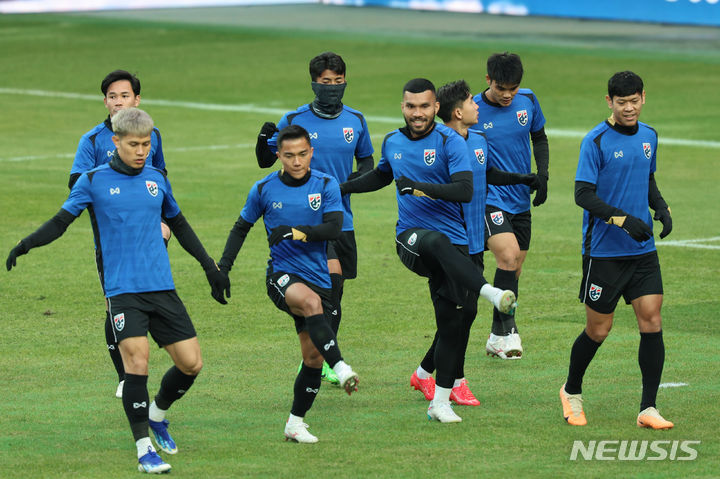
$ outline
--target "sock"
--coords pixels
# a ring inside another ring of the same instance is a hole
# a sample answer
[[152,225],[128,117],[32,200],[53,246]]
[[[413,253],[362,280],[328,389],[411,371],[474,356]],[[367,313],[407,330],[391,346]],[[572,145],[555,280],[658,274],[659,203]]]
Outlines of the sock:
[[331,273],[330,276],[332,287],[332,298],[331,298],[333,310],[330,315],[331,328],[336,337],[338,332],[342,314],[341,303],[343,292],[343,279],[341,274]]
[[465,359],[471,328],[477,313],[477,301],[473,302],[474,307],[469,307],[463,308],[462,317],[462,328],[456,369],[455,378],[464,378],[465,375],[464,370]]
[[[425,356],[421,362],[418,371],[418,376],[421,379],[426,379],[430,377],[432,372],[435,371],[435,350],[437,345],[438,337],[438,332],[436,331],[433,341]],[[427,376],[423,378],[420,374],[421,369]]]
[[311,407],[313,403],[321,385],[321,368],[312,368],[303,363],[300,370],[297,375],[294,385],[294,397],[291,412],[291,416],[297,416],[302,420],[307,412]]
[[335,364],[342,359],[337,340],[330,326],[322,313],[317,315],[305,317],[308,333],[312,342],[323,357],[330,367],[334,369]]
[[144,437],[137,440],[136,444],[138,459],[146,454],[151,451],[156,452],[149,437]]
[[293,414],[290,414],[287,423],[290,424],[300,424],[304,422],[304,416],[297,416]]
[[656,403],[656,398],[661,378],[664,363],[665,351],[662,331],[651,333],[640,333],[640,343],[638,353],[638,361],[642,375],[642,395],[640,411],[650,407],[655,407]]
[[569,370],[568,376],[566,381],[565,390],[567,394],[580,394],[582,391],[582,383],[585,372],[588,366],[602,343],[598,343],[592,340],[587,334],[585,330],[576,338],[571,350]]
[[148,436],[149,423],[148,422],[148,409],[149,397],[147,389],[147,382],[148,376],[142,375],[126,374],[122,400],[124,409],[127,417],[129,421],[133,436],[136,441]]
[[432,376],[431,372],[426,371],[422,366],[419,366],[416,371],[416,373],[419,379],[428,379]]
[[[175,366],[173,365],[165,374],[162,379],[160,388],[155,397],[154,403],[159,410],[167,411],[173,403],[182,397],[193,384],[197,376],[186,375]],[[164,412],[163,417],[164,420]]]
[[453,387],[454,388],[460,387],[462,379],[464,379],[464,377],[462,377],[460,378],[455,380]]
[[[493,314],[492,333],[501,336],[509,335],[514,327],[516,333],[518,332],[515,320],[514,315],[510,315],[501,313],[495,308],[493,308]],[[501,290],[510,290],[514,292],[517,298],[518,292],[518,282],[515,270],[506,270],[497,268],[495,273],[494,286]]]
[[450,401],[449,396],[450,398],[451,388],[442,387],[436,386],[435,391],[435,395],[433,401],[438,404],[443,403],[447,403]]
[[118,382],[124,380],[125,374],[124,366],[122,360],[122,359],[113,329],[110,313],[106,310],[105,333],[106,342],[109,354],[118,376]]
[[436,380],[436,385],[442,387],[451,389],[455,379],[461,339],[462,335],[462,309],[458,310],[454,303],[438,296],[434,301],[437,328],[438,332],[438,341],[435,350]]
[[157,405],[155,400],[150,404],[148,415],[150,420],[154,422],[161,422],[165,419],[167,411],[166,409],[160,409]]

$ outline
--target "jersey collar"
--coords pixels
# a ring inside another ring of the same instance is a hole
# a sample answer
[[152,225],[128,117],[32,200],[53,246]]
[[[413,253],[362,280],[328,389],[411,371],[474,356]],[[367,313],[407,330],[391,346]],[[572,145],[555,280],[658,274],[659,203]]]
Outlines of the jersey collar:
[[418,137],[413,137],[408,127],[406,126],[399,129],[400,132],[404,135],[410,140],[413,141],[417,141],[425,138],[431,134],[434,130],[437,122],[433,122],[432,126],[422,135]]
[[280,179],[285,185],[293,187],[301,186],[308,182],[311,176],[311,170],[309,169],[305,176],[299,179],[294,178],[290,175],[281,170],[277,173]]
[[129,166],[124,163],[120,158],[116,150],[113,155],[108,165],[114,170],[122,174],[130,176],[135,176],[140,174],[145,168],[136,169]]
[[109,114],[108,116],[104,121],[105,126],[112,132],[113,132],[111,120],[111,116]]
[[629,136],[635,135],[639,129],[639,122],[632,126],[625,126],[621,125],[614,121],[615,120],[611,117],[606,120],[606,124],[611,128],[617,132],[624,135]]

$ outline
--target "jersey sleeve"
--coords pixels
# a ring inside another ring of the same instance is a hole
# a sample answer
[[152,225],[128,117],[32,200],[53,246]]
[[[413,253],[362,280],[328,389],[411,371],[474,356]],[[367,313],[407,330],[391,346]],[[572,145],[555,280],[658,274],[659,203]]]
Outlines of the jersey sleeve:
[[581,145],[577,170],[576,173],[575,181],[581,181],[593,184],[597,184],[598,177],[601,166],[602,159],[600,150],[598,146],[591,137],[586,137],[583,141]]
[[180,209],[173,195],[171,186],[169,180],[163,174],[163,177],[165,188],[162,207],[162,216],[166,218],[173,218],[180,213]]
[[95,168],[95,160],[93,144],[92,143],[87,136],[83,136],[80,140],[71,169],[70,174],[83,173]]
[[259,192],[258,183],[255,183],[248,194],[246,202],[241,212],[240,216],[247,222],[253,224],[263,215],[264,209],[261,203],[261,198]]
[[153,133],[155,137],[155,142],[157,146],[151,162],[152,166],[156,168],[161,170],[166,171],[166,168],[162,146],[162,142],[161,135],[158,129],[154,127]]
[[393,174],[392,168],[388,159],[387,160],[386,151],[387,136],[382,144],[381,151],[381,157],[379,163],[378,161],[377,169],[383,172]]
[[448,164],[449,174],[452,175],[459,172],[472,171],[470,163],[470,154],[465,141],[458,135],[450,135],[446,142],[446,150],[448,157]]
[[288,118],[289,113],[286,113],[281,119],[277,126],[278,131],[274,133],[272,137],[267,141],[268,146],[273,153],[277,153],[277,140],[279,133],[279,131],[286,127],[290,125]]
[[657,154],[658,142],[659,144],[657,133],[653,129],[653,133],[655,134],[655,139],[650,165],[650,174],[654,174],[656,171]]
[[536,132],[543,128],[546,122],[545,118],[536,95],[532,95],[533,108],[532,123],[530,129],[531,132]]
[[355,151],[355,158],[365,158],[373,155],[374,151],[371,140],[367,124],[364,117],[361,117],[361,128],[362,132],[358,140]]
[[88,173],[83,173],[78,179],[71,189],[69,196],[61,208],[76,217],[80,215],[92,202],[91,188],[91,183],[87,174]]
[[336,179],[333,177],[327,176],[328,180],[325,186],[325,195],[323,212],[327,213],[335,211],[339,211],[343,212],[344,210],[342,203],[339,185]]

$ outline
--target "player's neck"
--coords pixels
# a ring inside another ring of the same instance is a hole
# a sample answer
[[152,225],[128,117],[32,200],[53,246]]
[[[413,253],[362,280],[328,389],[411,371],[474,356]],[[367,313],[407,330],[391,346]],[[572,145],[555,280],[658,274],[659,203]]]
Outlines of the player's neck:
[[444,125],[454,130],[461,136],[466,139],[468,138],[468,126],[463,124],[461,121],[457,120],[458,121],[452,121],[444,123]]

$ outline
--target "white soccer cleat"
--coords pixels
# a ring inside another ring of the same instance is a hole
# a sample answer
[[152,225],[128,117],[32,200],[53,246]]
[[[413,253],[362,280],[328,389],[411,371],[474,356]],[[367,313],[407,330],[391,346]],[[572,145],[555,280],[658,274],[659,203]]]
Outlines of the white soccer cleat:
[[495,308],[500,312],[506,314],[513,315],[517,306],[515,292],[508,290],[499,290],[493,297],[492,303]]
[[490,333],[489,337],[486,343],[486,355],[495,357],[499,357],[501,359],[509,359],[506,353],[506,340],[507,336],[500,336]]
[[300,443],[318,443],[318,438],[307,431],[308,425],[302,422],[300,423],[291,424],[287,422],[284,431],[285,440],[288,441],[288,440]]
[[358,390],[359,376],[353,371],[349,365],[345,365],[339,370],[334,370],[338,378],[340,387],[342,387],[347,393],[349,395]]
[[508,359],[521,359],[523,352],[522,344],[520,336],[513,327],[511,334],[506,337],[505,344],[505,353]]
[[116,390],[115,395],[116,398],[122,398],[122,396],[124,385],[124,380],[123,380],[119,382],[119,383]]
[[450,403],[451,402],[445,402],[437,403],[433,400],[427,410],[427,415],[429,420],[436,420],[442,423],[454,423],[461,422],[462,418],[455,413]]

